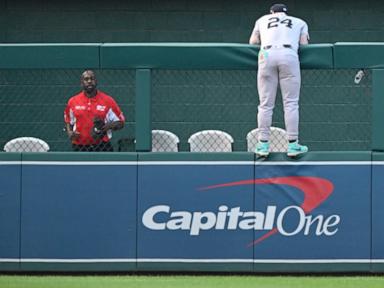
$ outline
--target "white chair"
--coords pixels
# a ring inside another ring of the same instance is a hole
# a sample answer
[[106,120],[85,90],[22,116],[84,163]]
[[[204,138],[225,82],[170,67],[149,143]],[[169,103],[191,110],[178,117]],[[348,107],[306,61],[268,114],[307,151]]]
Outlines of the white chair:
[[195,133],[189,137],[188,142],[190,145],[190,151],[193,152],[232,152],[232,145],[234,141],[232,136],[225,132],[220,130],[204,130]]
[[48,144],[44,141],[38,138],[30,137],[21,137],[10,140],[6,143],[4,147],[4,151],[7,152],[45,152],[49,151],[50,148]]
[[[286,152],[288,147],[288,140],[286,131],[284,129],[276,127],[271,127],[270,130],[271,130],[270,143],[270,152]],[[257,144],[258,140],[259,129],[257,128],[252,130],[248,133],[246,137],[247,143],[247,151],[250,152],[254,152]]]
[[178,147],[180,141],[179,140],[178,136],[173,133],[169,131],[163,130],[152,130],[152,152],[178,152],[179,148]]

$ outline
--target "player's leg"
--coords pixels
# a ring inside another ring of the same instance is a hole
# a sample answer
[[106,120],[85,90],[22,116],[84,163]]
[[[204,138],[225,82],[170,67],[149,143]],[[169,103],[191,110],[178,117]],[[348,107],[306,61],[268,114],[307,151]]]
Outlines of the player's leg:
[[284,54],[280,55],[279,73],[279,77],[281,92],[283,100],[285,126],[288,136],[288,140],[294,140],[298,139],[299,131],[299,99],[301,82],[300,67],[298,56],[293,53],[288,54]]
[[273,109],[274,109],[278,84],[278,72],[274,58],[274,52],[270,51],[262,59],[259,58],[257,79],[257,83],[259,98],[259,102],[257,118],[259,131],[259,140],[269,140],[270,134],[270,128],[272,124]]
[[300,66],[297,54],[291,53],[287,55],[282,55],[281,65],[279,65],[279,69],[280,85],[283,99],[284,111],[285,124],[289,141],[287,155],[290,156],[296,156],[308,151],[308,147],[298,143],[299,131],[299,101],[301,81]]

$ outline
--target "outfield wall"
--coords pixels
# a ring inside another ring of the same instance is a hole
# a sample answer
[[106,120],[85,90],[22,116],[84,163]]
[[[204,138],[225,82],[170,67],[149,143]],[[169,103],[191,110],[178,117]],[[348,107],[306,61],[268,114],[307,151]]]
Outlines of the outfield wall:
[[384,172],[384,154],[367,152],[334,153],[312,152],[297,160],[290,160],[283,154],[272,155],[270,161],[255,161],[253,153],[212,153],[208,154],[188,153],[106,153],[95,154],[91,153],[1,154],[0,163],[2,189],[0,207],[0,271],[209,271],[234,272],[384,272],[384,219],[381,207]]
[[[252,153],[239,152],[219,154],[173,153],[144,153],[151,150],[151,73],[152,69],[214,69],[255,69],[257,48],[249,45],[141,44],[79,44],[49,45],[0,45],[0,69],[79,69],[85,67],[96,69],[135,69],[135,129],[136,149],[142,153],[66,153],[24,154],[0,153],[0,176],[2,187],[0,194],[0,271],[186,271],[259,272],[384,272],[382,196],[384,154],[379,152],[312,152],[295,161],[289,160],[282,154],[272,155],[268,161],[256,161]],[[384,151],[382,101],[382,44],[335,43],[337,44],[311,45],[302,50],[300,56],[303,69],[321,69],[366,68],[372,71],[372,150]],[[360,135],[364,130],[354,129]],[[334,129],[342,137],[340,130]]]

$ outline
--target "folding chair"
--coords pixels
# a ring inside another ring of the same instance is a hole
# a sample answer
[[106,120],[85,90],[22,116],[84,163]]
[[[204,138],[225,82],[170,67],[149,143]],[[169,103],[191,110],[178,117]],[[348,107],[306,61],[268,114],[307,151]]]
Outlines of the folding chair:
[[[288,140],[286,131],[284,129],[276,127],[271,127],[270,146],[270,152],[286,152],[288,147]],[[257,144],[258,140],[259,129],[257,128],[252,130],[248,133],[246,137],[247,143],[247,151],[250,152],[254,152]]]
[[4,151],[7,152],[45,152],[49,151],[50,148],[48,144],[44,141],[38,138],[30,137],[21,137],[10,140],[6,143],[4,147]]
[[190,145],[190,152],[232,152],[232,145],[234,141],[232,136],[224,131],[218,130],[204,130],[195,133],[189,137],[188,142]]
[[179,150],[179,141],[180,143],[178,136],[173,133],[169,131],[163,130],[152,130],[152,152],[178,152]]

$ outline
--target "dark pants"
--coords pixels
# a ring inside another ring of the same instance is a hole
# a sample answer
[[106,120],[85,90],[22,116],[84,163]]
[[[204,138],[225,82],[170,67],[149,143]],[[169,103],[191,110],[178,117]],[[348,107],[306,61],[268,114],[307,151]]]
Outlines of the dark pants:
[[72,144],[72,150],[78,152],[112,152],[114,151],[113,147],[110,142],[101,142],[101,143],[93,145],[80,145]]

